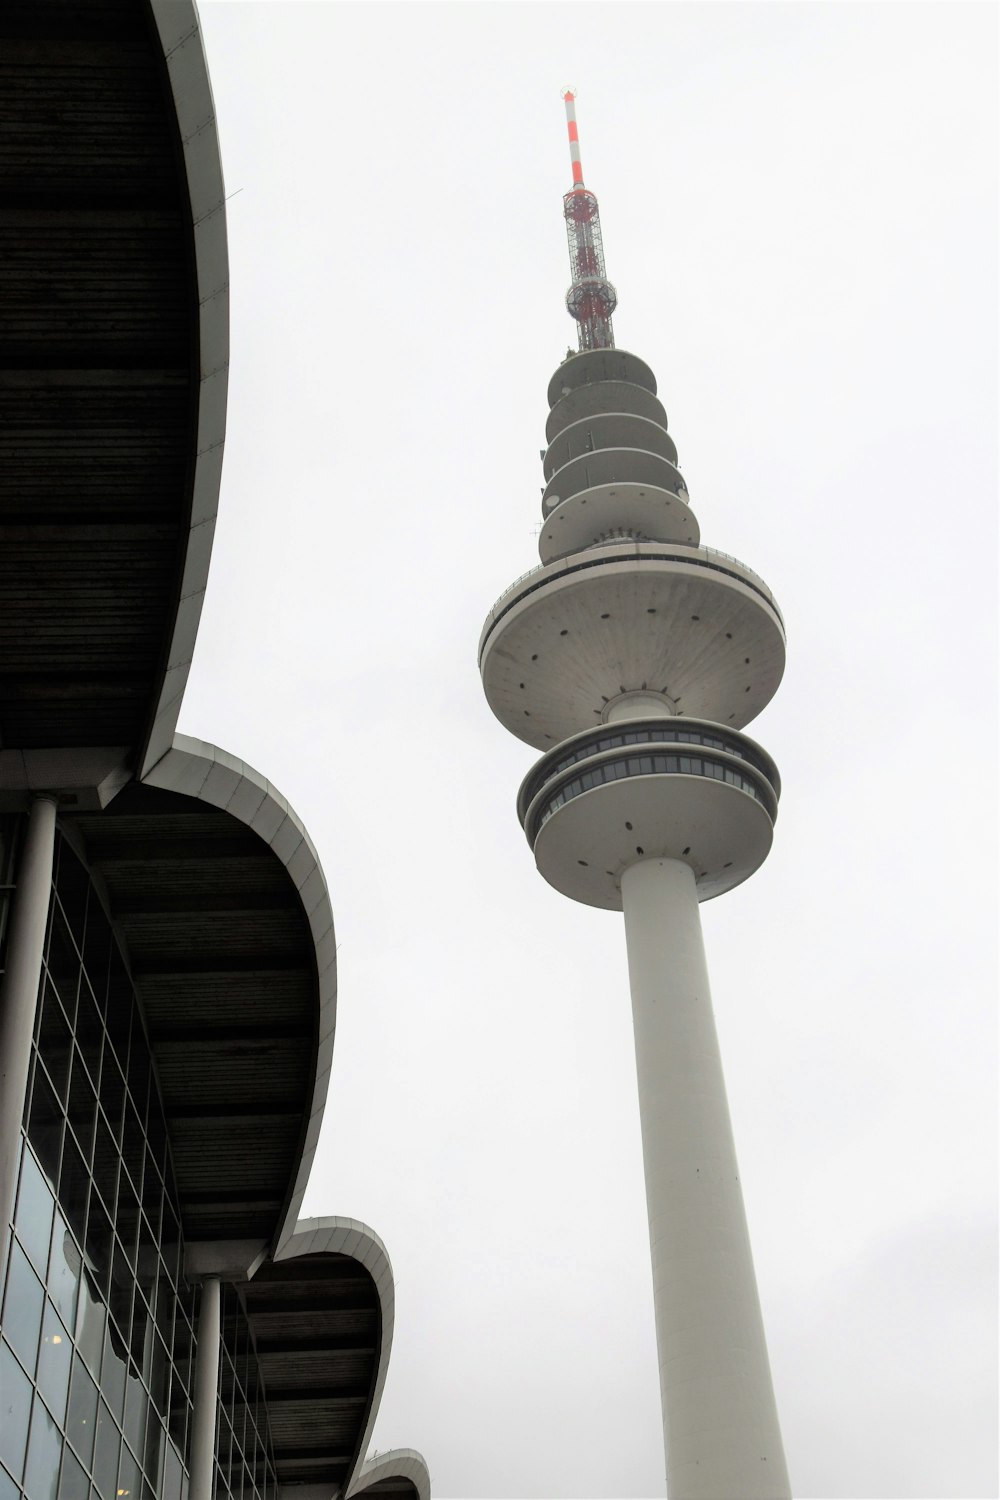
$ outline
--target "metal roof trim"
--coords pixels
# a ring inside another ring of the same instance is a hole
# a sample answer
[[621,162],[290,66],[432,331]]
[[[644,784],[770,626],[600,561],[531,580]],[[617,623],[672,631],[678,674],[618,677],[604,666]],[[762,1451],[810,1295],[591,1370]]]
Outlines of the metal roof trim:
[[400,1478],[407,1480],[413,1485],[419,1500],[430,1500],[431,1494],[430,1474],[423,1456],[417,1450],[409,1448],[397,1448],[376,1455],[364,1463],[359,1470],[348,1494],[351,1498],[363,1496],[373,1486],[383,1481]]
[[[330,1080],[330,1067],[336,1027],[337,976],[336,951],[332,909],[319,857],[305,827],[285,798],[251,766],[209,743],[176,733],[169,749],[142,778],[143,784],[186,795],[222,809],[256,832],[288,869],[293,861],[299,878],[293,876],[313,942],[318,988],[317,1053],[311,1098],[304,1102],[302,1146],[281,1218],[276,1226],[273,1242],[281,1255],[300,1228],[296,1222],[315,1153]],[[311,888],[308,902],[302,900],[307,883]],[[297,836],[289,839],[290,828]]]
[[228,389],[229,351],[229,275],[224,183],[214,105],[197,10],[193,0],[150,0],[150,9],[164,57],[180,135],[192,216],[198,304],[199,378],[198,417],[191,514],[178,606],[170,637],[164,678],[160,686],[148,740],[141,753],[140,780],[169,751],[193,654],[209,569],[220,490]]

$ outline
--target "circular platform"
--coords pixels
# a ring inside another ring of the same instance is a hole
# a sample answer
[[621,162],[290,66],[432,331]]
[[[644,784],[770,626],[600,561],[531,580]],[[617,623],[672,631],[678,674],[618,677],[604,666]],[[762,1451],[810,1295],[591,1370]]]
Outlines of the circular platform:
[[688,503],[680,474],[675,469],[674,490],[648,484],[621,482],[592,487],[569,497],[549,512],[539,536],[539,553],[544,564],[566,555],[613,539],[616,533],[636,533],[644,540],[681,543],[696,547],[701,539],[698,523]]
[[666,695],[679,716],[706,719],[737,730],[749,722],[770,702],[784,672],[785,644],[781,617],[766,585],[741,563],[706,548],[652,543],[599,546],[532,570],[497,601],[482,630],[479,658],[484,687],[491,709],[509,731],[538,748],[550,747],[599,722],[607,703],[621,693],[646,689]]
[[587,351],[569,355],[551,377],[548,388],[548,403],[551,408],[564,396],[581,386],[604,381],[622,381],[642,386],[655,396],[657,387],[655,377],[651,369],[644,361],[622,349],[612,348]]
[[683,727],[675,720],[630,721],[583,734],[544,757],[526,777],[518,797],[518,812],[541,873],[552,886],[575,900],[604,909],[621,909],[620,879],[624,870],[637,860],[652,857],[682,860],[692,868],[700,901],[710,899],[742,882],[760,866],[770,849],[780,786],[775,766],[761,747],[746,737],[704,722]]
[[676,465],[677,449],[665,427],[649,418],[624,412],[606,411],[579,419],[565,427],[551,443],[544,457],[543,472],[547,482],[572,460],[608,449],[633,449],[658,455]]
[[666,429],[668,425],[664,407],[655,395],[640,385],[617,380],[600,382],[579,387],[560,399],[552,409],[546,423],[546,439],[550,444],[557,435],[570,425],[582,419],[609,412],[626,413],[648,419]]
[[542,514],[545,519],[560,505],[581,492],[601,486],[631,483],[654,486],[677,493],[687,493],[682,475],[673,460],[648,450],[629,448],[605,448],[583,454],[563,465],[549,482],[542,494]]

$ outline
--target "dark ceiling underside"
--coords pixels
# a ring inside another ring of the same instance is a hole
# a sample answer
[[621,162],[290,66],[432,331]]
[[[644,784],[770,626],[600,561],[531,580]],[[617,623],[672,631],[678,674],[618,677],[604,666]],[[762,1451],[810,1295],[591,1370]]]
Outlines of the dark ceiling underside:
[[105,884],[113,920],[122,938],[146,1017],[162,1094],[187,1240],[273,1238],[295,1173],[312,1097],[318,1022],[314,945],[293,884],[279,859],[257,835],[230,815],[192,799],[132,783],[100,814],[71,819],[84,842],[89,865]]
[[279,1483],[343,1483],[357,1457],[373,1395],[381,1338],[378,1293],[371,1275],[353,1257],[321,1254],[263,1266],[245,1288],[246,1309],[254,1337],[264,1387]]
[[189,214],[161,57],[141,0],[6,0],[0,11],[0,600],[0,747],[140,745],[159,684],[179,586],[179,564],[189,516],[189,472],[194,445],[197,294],[191,257]]

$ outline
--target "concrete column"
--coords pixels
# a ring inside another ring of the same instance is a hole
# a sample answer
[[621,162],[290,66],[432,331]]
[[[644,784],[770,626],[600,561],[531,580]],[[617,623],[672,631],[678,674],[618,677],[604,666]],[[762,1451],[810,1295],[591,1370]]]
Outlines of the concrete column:
[[197,1334],[192,1431],[190,1445],[190,1475],[189,1500],[213,1500],[215,1484],[215,1452],[221,1335],[221,1285],[219,1279],[212,1277],[202,1282]]
[[42,964],[53,869],[56,806],[53,798],[41,797],[32,802],[12,903],[4,976],[0,990],[0,1261],[6,1247],[8,1220],[13,1211],[20,1138]]
[[682,861],[651,858],[628,867],[621,879],[631,987],[669,1500],[788,1500],[790,1490],[775,1405],[709,989],[694,874]]

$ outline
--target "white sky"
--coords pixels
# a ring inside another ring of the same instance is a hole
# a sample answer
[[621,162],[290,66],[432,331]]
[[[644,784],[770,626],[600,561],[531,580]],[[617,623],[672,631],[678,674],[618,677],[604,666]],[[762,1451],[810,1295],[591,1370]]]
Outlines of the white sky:
[[773,854],[751,882],[701,911],[788,1465],[799,1497],[995,1496],[996,1171],[994,990],[997,9],[987,4],[202,4],[227,182],[233,299],[231,399],[222,505],[206,611],[180,727],[245,757],[292,799],[322,856],[342,947],[334,1084],[306,1210],[363,1217],[387,1240],[397,1279],[396,1340],[374,1443],[420,1447],[443,1497],[643,1497],[663,1494],[659,1402],[622,919],[571,904],[538,877],[513,809],[517,785],[535,756],[491,719],[476,672],[477,633],[494,598],[536,559],[546,383],[573,338],[560,197],[570,183],[560,86],[576,85],[585,177],[600,197],[608,270],[619,291],[616,339],[654,367],[705,541],[740,556],[773,586],[789,625],[789,668],[775,701],[750,729],[779,762],[784,789]]

